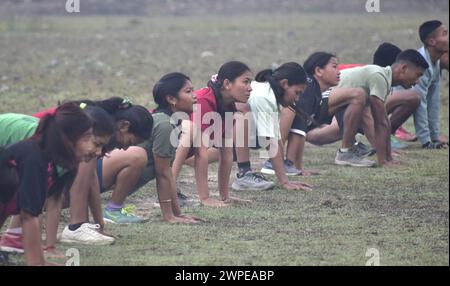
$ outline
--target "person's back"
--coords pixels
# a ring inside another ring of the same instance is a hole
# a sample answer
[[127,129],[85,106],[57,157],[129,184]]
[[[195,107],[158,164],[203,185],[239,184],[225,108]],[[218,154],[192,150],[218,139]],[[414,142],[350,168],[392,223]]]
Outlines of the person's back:
[[7,146],[12,144],[23,140],[32,136],[35,132],[39,123],[39,119],[34,117],[22,114],[10,113],[0,114],[0,146]]
[[392,83],[392,72],[391,67],[382,67],[375,65],[367,65],[365,66],[352,68],[341,71],[341,80],[338,87],[359,87],[365,89],[370,95],[374,95],[384,101],[391,87]]

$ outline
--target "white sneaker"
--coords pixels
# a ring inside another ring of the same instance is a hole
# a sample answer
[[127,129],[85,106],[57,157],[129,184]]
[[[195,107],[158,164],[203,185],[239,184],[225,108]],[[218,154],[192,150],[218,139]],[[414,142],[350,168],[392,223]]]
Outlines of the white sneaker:
[[93,245],[109,245],[114,243],[115,239],[112,237],[106,236],[102,234],[98,231],[100,229],[100,225],[97,224],[83,223],[77,230],[73,231],[69,230],[68,226],[65,227],[61,235],[60,242],[67,243],[73,243]]

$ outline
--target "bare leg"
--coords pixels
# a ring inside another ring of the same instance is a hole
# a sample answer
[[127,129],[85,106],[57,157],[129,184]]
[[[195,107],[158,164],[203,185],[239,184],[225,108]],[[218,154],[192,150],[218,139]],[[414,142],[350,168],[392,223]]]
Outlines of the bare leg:
[[[80,163],[77,174],[73,183],[70,189],[70,224],[77,224],[89,221],[88,210],[88,200],[92,175],[95,171],[97,166],[97,161],[98,160],[94,159],[86,163]],[[99,180],[96,177],[95,180]]]
[[[174,161],[172,165],[172,173],[173,177],[176,181],[183,165],[185,164],[189,153],[193,145],[193,125],[192,121],[183,120],[181,126],[181,134],[179,142],[179,146],[177,147]],[[193,161],[191,166],[193,167],[195,163]]]
[[283,145],[283,147],[285,143],[288,138],[296,114],[290,109],[288,108],[283,108],[281,111],[280,124],[280,128],[281,138]]
[[312,144],[322,146],[322,145],[331,144],[336,142],[342,139],[342,138],[338,123],[335,117],[334,116],[333,120],[330,125],[326,125],[322,127],[318,128],[316,128],[308,132],[306,137],[306,141]]
[[[219,160],[220,153],[219,149],[215,148],[208,148],[208,164],[216,162],[220,161]],[[192,156],[188,158],[187,158],[184,163],[185,164],[193,168],[195,167],[195,158],[196,157]]]
[[360,123],[362,119],[364,109],[366,105],[366,95],[365,91],[361,88],[334,88],[330,94],[328,103],[329,105],[329,113],[330,115],[334,114],[346,106],[344,117],[344,127],[343,133],[342,148],[350,148],[354,145],[355,141],[355,136]]
[[363,130],[366,137],[372,146],[375,147],[376,145],[376,139],[374,125],[374,121],[370,107],[366,107],[363,114],[362,125]]
[[[236,154],[238,163],[242,163],[250,161],[249,134],[250,127],[249,125],[251,121],[245,120],[241,123],[237,123],[234,129],[235,135],[234,133],[235,143],[239,142],[244,144],[239,144],[239,147],[235,147]],[[236,107],[241,114],[245,117],[247,116],[247,113],[251,111],[249,104],[245,104],[237,103]],[[238,136],[235,130],[240,128],[243,128],[244,133],[240,133],[245,137],[241,138],[237,138]]]
[[395,91],[392,95],[387,97],[386,104],[386,112],[390,115],[391,129],[391,134],[394,134],[397,129],[415,112],[420,104],[420,95],[416,92],[412,90],[398,90],[400,91]]
[[370,96],[369,99],[373,117],[376,137],[376,143],[375,147],[377,152],[378,162],[380,166],[387,164],[392,161],[392,155],[390,151],[390,125],[389,120],[386,113],[384,102],[377,97],[373,96]]
[[115,186],[111,199],[111,202],[117,205],[122,205],[127,197],[136,185],[147,163],[147,152],[141,147],[132,146],[125,150],[121,150],[117,149],[111,152],[109,157],[105,157],[103,160],[103,186],[108,187]]
[[305,141],[305,137],[295,133],[290,133],[288,139],[286,158],[292,162],[294,162],[295,166],[298,170],[304,170],[303,158]]

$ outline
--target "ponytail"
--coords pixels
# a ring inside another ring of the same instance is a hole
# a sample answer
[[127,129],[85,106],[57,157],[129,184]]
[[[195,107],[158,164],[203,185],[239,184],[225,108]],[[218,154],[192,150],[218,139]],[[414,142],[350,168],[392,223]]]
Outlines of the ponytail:
[[[121,120],[130,122],[130,126],[129,131],[133,134],[145,140],[150,137],[153,125],[153,119],[150,113],[147,109],[142,106],[138,105],[133,105],[129,99],[125,99],[120,97],[112,97],[105,100],[96,101],[86,100],[77,101],[77,103],[84,103],[88,106],[86,109],[93,106],[98,107],[102,109],[107,112],[114,122]],[[102,117],[105,115],[101,115]]]
[[74,148],[76,143],[84,134],[90,130],[92,126],[92,122],[85,112],[75,103],[66,103],[59,106],[54,113],[45,115],[40,121],[35,133],[29,140],[36,140],[45,153],[50,157],[52,161],[61,166],[68,169],[74,169],[78,164]]
[[268,82],[270,85],[275,95],[276,100],[279,105],[281,104],[284,94],[284,90],[280,84],[280,80],[287,79],[289,85],[306,84],[307,77],[305,72],[302,66],[297,63],[293,62],[289,62],[282,65],[275,70],[267,69],[261,71],[256,75],[255,80],[258,82]]

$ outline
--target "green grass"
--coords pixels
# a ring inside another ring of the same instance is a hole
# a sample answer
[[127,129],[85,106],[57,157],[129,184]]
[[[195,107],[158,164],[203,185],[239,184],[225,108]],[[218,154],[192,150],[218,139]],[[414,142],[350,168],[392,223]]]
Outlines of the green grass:
[[[76,246],[81,252],[81,265],[365,265],[368,248],[378,248],[382,265],[449,265],[449,207],[448,192],[449,184],[449,151],[424,151],[414,142],[401,158],[403,165],[392,169],[363,169],[336,167],[332,164],[337,145],[322,147],[307,146],[306,163],[311,168],[323,170],[320,177],[299,178],[315,186],[311,193],[278,190],[235,194],[253,201],[250,205],[213,209],[198,206],[188,207],[185,211],[208,219],[207,223],[193,226],[171,225],[161,222],[160,210],[151,206],[155,196],[155,186],[152,182],[128,200],[138,206],[138,212],[151,218],[149,223],[132,226],[108,226],[108,230],[119,238],[113,246],[101,247]],[[230,59],[240,59],[249,64],[255,72],[272,64],[295,60],[301,62],[315,50],[335,51],[343,63],[369,63],[376,46],[383,41],[390,41],[404,48],[419,48],[417,27],[428,18],[439,18],[448,24],[448,14],[404,14],[353,15],[335,14],[292,14],[284,16],[253,15],[229,17],[72,17],[14,18],[0,20],[0,112],[32,113],[53,105],[59,100],[78,98],[103,98],[114,95],[127,96],[136,102],[152,107],[151,87],[166,72],[178,70],[190,75],[196,87],[202,87],[221,64]],[[448,136],[448,75],[446,72],[442,84],[442,131]],[[192,168],[185,167],[178,182],[181,189],[189,195],[196,196]],[[217,164],[210,166],[210,185],[212,193],[217,196]],[[263,161],[254,153],[253,166],[258,169]],[[214,57],[200,57],[203,51],[213,51]],[[63,222],[67,221],[68,212],[64,211]],[[410,120],[406,126],[412,131],[412,124]],[[62,251],[70,246],[60,245]]]

